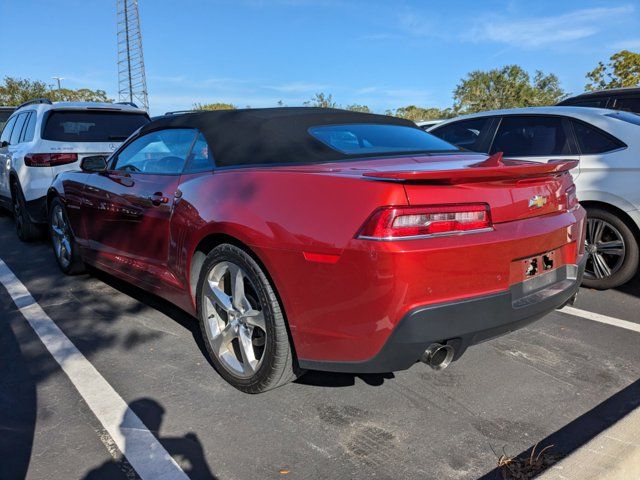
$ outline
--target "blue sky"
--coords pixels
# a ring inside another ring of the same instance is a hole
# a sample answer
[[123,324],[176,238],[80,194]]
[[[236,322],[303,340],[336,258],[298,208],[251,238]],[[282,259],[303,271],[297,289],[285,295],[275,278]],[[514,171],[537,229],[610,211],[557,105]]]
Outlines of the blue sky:
[[[582,92],[586,72],[621,48],[640,51],[640,1],[506,0],[465,1],[353,0],[139,0],[151,113],[190,108],[194,102],[226,101],[241,106],[273,106],[281,99],[286,105],[298,105],[320,91],[331,93],[340,104],[361,103],[378,111],[412,104],[443,107],[451,106],[453,89],[466,72],[517,63],[531,72],[537,69],[557,74],[567,92]],[[51,77],[64,76],[63,87],[104,89],[114,98],[117,92],[115,0],[0,0],[1,31],[0,74],[54,82]]]

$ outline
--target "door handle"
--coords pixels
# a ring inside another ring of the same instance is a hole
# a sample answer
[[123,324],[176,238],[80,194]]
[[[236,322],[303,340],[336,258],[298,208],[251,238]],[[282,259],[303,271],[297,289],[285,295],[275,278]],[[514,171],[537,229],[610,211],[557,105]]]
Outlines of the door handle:
[[162,192],[156,192],[153,194],[148,196],[148,200],[155,206],[159,206],[163,204],[167,204],[169,202],[169,198],[165,196],[164,196]]

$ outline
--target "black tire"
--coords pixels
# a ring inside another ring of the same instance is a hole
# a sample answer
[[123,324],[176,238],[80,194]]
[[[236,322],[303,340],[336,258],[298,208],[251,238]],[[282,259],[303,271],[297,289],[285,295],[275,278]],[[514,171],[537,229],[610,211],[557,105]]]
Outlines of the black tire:
[[20,240],[24,242],[32,242],[43,237],[43,227],[33,222],[28,214],[26,207],[26,201],[19,184],[16,180],[13,180],[11,185],[14,222],[15,222],[16,232]]
[[[58,198],[54,198],[49,206],[48,223],[52,246],[55,258],[62,272],[68,275],[77,275],[85,272],[86,266],[81,257],[80,251],[72,231],[70,227],[65,207],[62,201]],[[64,248],[69,248],[68,258],[61,258],[61,254],[58,248],[60,240],[60,234],[55,231],[56,228],[61,229],[56,223],[55,217],[58,213],[60,211],[64,221],[64,233],[69,246]]]
[[[213,249],[207,256],[203,264],[197,285],[196,296],[199,322],[208,354],[216,370],[226,381],[239,390],[253,394],[264,392],[295,380],[301,372],[297,369],[284,315],[273,287],[258,263],[242,249],[230,244],[221,244]],[[205,325],[206,305],[207,301],[203,292],[205,282],[214,268],[224,262],[230,262],[240,267],[252,285],[255,303],[259,303],[259,309],[263,312],[266,328],[266,337],[259,365],[250,378],[243,378],[233,373],[221,361],[214,352]]]
[[637,239],[629,225],[622,219],[613,213],[605,209],[595,207],[593,208],[587,208],[587,218],[606,222],[617,230],[624,244],[624,254],[621,265],[610,275],[599,278],[589,274],[589,271],[593,269],[593,258],[590,258],[587,263],[587,272],[581,284],[586,287],[601,290],[618,287],[624,284],[633,278],[637,272],[640,258],[640,253]]

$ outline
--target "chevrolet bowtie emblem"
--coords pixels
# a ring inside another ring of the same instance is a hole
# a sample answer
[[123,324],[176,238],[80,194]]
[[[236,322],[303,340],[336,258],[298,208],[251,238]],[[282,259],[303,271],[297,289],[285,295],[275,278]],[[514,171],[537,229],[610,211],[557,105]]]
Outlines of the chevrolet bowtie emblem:
[[547,197],[542,196],[538,195],[536,195],[530,199],[529,200],[529,208],[542,208],[547,202]]

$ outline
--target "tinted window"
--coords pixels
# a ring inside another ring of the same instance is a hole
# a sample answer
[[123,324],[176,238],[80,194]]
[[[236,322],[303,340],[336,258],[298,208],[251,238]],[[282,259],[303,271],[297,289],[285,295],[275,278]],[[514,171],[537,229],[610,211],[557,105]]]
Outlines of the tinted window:
[[208,171],[212,170],[213,162],[211,151],[203,135],[200,132],[195,142],[191,151],[189,164],[187,168],[187,173],[194,173]]
[[598,154],[603,153],[621,148],[625,146],[623,143],[594,127],[585,123],[573,121],[574,130],[576,135],[581,154]]
[[485,117],[469,120],[465,120],[434,128],[430,133],[439,137],[448,142],[461,148],[473,151],[480,151],[482,147],[481,143],[491,123],[491,117]]
[[631,112],[640,113],[640,97],[629,97],[625,98],[619,98],[616,100],[615,109]]
[[605,108],[607,104],[607,97],[599,98],[588,99],[582,100],[570,101],[566,103],[563,103],[563,105],[578,106],[582,107]]
[[552,156],[572,153],[569,145],[568,138],[564,129],[562,119],[558,117],[528,116],[505,116],[502,120],[496,135],[491,153],[501,151],[507,156]]
[[309,133],[314,137],[339,152],[350,155],[361,154],[377,154],[400,153],[424,151],[457,151],[456,147],[417,128],[395,125],[369,124],[348,124],[344,125],[328,125],[309,128]]
[[5,142],[9,142],[13,127],[15,123],[17,117],[12,117],[5,126],[0,137],[0,141]]
[[146,115],[118,112],[70,111],[53,111],[48,117],[43,134],[43,139],[56,141],[79,142],[107,142],[111,141],[120,142],[125,140],[135,131],[149,121]]
[[0,132],[2,131],[5,125],[13,112],[11,111],[1,111],[0,109]]
[[28,115],[27,113],[19,114],[14,127],[9,141],[11,145],[15,145],[19,143],[20,135],[25,122]]
[[184,129],[169,129],[150,133],[135,140],[124,148],[115,159],[115,164],[112,168],[116,170],[154,174],[181,174],[188,154],[195,137],[195,131]]
[[21,142],[29,142],[33,140],[35,131],[35,127],[37,116],[35,112],[31,112],[27,120],[26,126],[23,131]]

